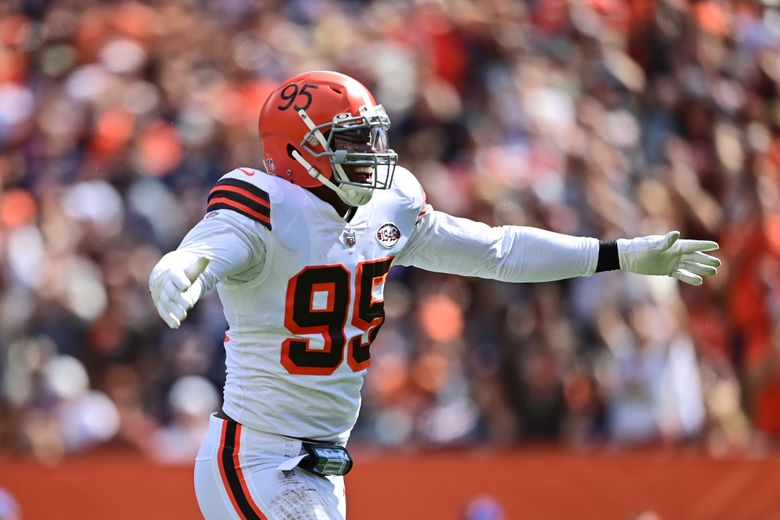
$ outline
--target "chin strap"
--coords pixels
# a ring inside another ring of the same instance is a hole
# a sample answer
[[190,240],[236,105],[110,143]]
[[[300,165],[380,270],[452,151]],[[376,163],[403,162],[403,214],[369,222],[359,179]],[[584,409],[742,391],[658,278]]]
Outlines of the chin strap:
[[341,199],[345,203],[352,206],[359,206],[367,203],[372,197],[372,192],[370,189],[362,190],[352,187],[348,190],[343,187],[336,184],[323,175],[302,156],[297,150],[293,150],[291,154],[294,159],[305,168],[308,174],[335,192]]
[[[321,131],[308,115],[305,109],[300,109],[297,113],[309,130],[311,134],[317,141],[324,151],[331,151],[328,143]],[[331,162],[336,177],[339,181],[344,182],[348,180],[348,178],[342,167],[339,163],[343,161],[346,156],[346,151],[338,150],[334,151],[336,155],[336,160]],[[343,151],[343,155],[339,154]]]
[[[346,186],[338,185],[323,175],[307,161],[303,157],[296,149],[292,153],[293,158],[303,166],[311,176],[329,188],[336,192],[343,202],[352,206],[358,206],[363,205],[371,200],[373,193],[373,189],[368,187],[364,188],[353,186]],[[320,131],[304,109],[300,109],[297,113],[322,148],[327,151],[330,150],[328,143],[321,131]],[[339,162],[342,162],[346,156],[346,151],[335,150],[336,160],[331,162],[335,178],[342,182],[348,182],[348,177]]]

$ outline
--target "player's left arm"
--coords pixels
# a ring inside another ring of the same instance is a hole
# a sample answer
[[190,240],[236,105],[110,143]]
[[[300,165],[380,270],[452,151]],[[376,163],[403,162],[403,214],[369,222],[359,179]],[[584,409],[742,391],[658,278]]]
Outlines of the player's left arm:
[[485,224],[435,211],[429,205],[423,211],[405,248],[396,259],[397,264],[419,267],[426,270],[515,282],[542,282],[582,276],[590,276],[596,272],[619,269],[638,274],[671,276],[691,285],[701,285],[704,277],[716,274],[720,261],[704,252],[718,249],[717,242],[679,239],[680,233],[674,230],[666,234],[613,241],[601,241],[595,238],[571,236],[531,227],[519,226],[491,227]]
[[265,262],[267,235],[270,231],[248,218],[235,212],[224,210],[200,221],[184,238],[177,249],[164,255],[151,271],[149,282],[150,293],[160,316],[170,328],[178,328],[187,315],[188,310],[220,281],[226,278],[242,281],[252,280],[261,270]]

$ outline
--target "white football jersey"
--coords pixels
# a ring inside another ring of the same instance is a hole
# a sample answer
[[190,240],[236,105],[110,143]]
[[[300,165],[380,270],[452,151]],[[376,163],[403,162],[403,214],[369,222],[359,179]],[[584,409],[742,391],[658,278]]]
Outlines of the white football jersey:
[[228,325],[225,341],[227,374],[223,410],[236,421],[257,430],[298,438],[345,442],[356,421],[360,406],[360,392],[370,360],[370,345],[384,321],[383,295],[388,272],[393,264],[412,265],[430,270],[511,281],[541,281],[593,274],[599,249],[597,239],[568,236],[520,226],[492,227],[435,211],[426,203],[422,188],[410,171],[397,166],[391,189],[375,191],[371,202],[357,208],[349,223],[324,201],[293,183],[257,170],[242,167],[224,176],[210,193],[207,215],[184,239],[178,251],[191,257],[206,256],[212,261],[201,276],[207,291],[216,285]]
[[[218,219],[222,212],[238,213],[255,220],[254,227],[265,249],[262,267],[250,280],[226,278],[216,285],[228,324],[225,343],[227,376],[224,392],[224,411],[238,422],[259,430],[302,438],[345,441],[356,420],[360,404],[360,391],[370,359],[369,345],[384,320],[383,293],[387,274],[393,261],[409,239],[424,203],[421,187],[409,172],[398,167],[392,189],[376,191],[371,202],[357,208],[349,223],[327,203],[294,184],[259,171],[242,168],[223,177],[211,193],[206,220]],[[251,206],[247,199],[259,204]]]

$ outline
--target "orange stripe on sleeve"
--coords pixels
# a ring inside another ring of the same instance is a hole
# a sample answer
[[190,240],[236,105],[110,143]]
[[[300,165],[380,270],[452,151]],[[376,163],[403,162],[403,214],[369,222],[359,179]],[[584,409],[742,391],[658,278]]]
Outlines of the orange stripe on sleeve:
[[241,195],[270,209],[271,206],[269,201],[259,197],[253,194],[245,189],[234,186],[224,185],[217,185],[209,192],[209,197],[221,191],[228,191],[236,193]]
[[271,222],[270,217],[253,210],[245,205],[230,199],[222,197],[214,197],[209,202],[209,206],[216,204],[221,203],[234,208],[238,211],[257,220],[270,224]]

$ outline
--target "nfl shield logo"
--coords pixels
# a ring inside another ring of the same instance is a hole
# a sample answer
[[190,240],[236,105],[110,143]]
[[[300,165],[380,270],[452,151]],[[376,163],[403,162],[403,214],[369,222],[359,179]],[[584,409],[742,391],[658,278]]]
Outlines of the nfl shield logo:
[[343,236],[343,240],[345,244],[349,247],[353,247],[356,243],[356,235],[354,231],[352,230],[348,230],[344,232]]

